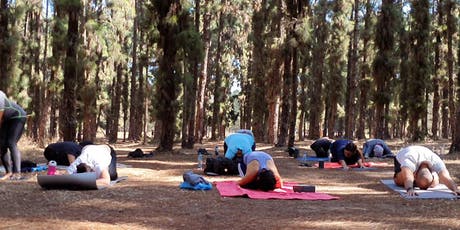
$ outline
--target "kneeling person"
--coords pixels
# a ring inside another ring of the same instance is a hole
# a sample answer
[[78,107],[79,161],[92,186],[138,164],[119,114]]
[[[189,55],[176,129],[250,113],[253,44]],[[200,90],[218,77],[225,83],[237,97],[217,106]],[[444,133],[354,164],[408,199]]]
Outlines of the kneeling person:
[[426,147],[420,146],[409,146],[399,151],[394,159],[394,170],[395,168],[394,181],[397,186],[402,186],[407,190],[407,195],[411,196],[418,195],[414,190],[414,185],[425,190],[431,187],[434,187],[440,183],[445,184],[455,195],[460,195],[460,190],[458,189],[456,184],[451,177],[444,163],[439,156]]
[[244,177],[239,180],[238,183],[241,187],[251,189],[257,189],[265,191],[273,190],[282,186],[282,181],[276,166],[272,157],[268,154],[264,152],[260,151],[255,151],[244,155],[243,160],[247,167]]
[[74,142],[70,141],[66,141],[62,142],[58,142],[50,144],[45,148],[44,153],[45,158],[49,161],[53,160],[57,162],[57,165],[62,165],[69,166],[81,153],[82,148],[87,145],[92,144],[91,142],[87,142],[87,141],[79,143]]
[[323,138],[318,139],[310,145],[310,148],[315,151],[316,157],[321,158],[329,157],[329,151],[333,141],[327,137],[323,137]]
[[379,139],[369,139],[364,143],[363,148],[363,154],[365,158],[374,157],[384,157],[393,156],[393,154],[388,146],[383,140]]
[[358,164],[360,168],[364,168],[364,158],[361,152],[353,142],[354,141],[342,139],[344,140],[337,140],[331,144],[330,150],[332,155],[331,162],[337,162],[341,164],[343,169],[347,170],[348,169],[349,169],[348,165]]
[[80,156],[67,168],[67,172],[70,174],[88,172],[92,172],[92,171],[96,173],[96,184],[99,186],[106,186],[110,185],[110,180],[116,180],[118,177],[116,169],[116,154],[113,148],[107,145],[88,145],[83,148]]

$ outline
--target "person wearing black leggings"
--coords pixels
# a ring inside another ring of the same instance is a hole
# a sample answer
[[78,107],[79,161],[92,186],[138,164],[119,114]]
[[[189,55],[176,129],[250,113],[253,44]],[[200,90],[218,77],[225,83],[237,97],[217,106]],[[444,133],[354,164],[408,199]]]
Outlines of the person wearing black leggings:
[[21,173],[21,155],[19,149],[18,151],[17,143],[22,135],[24,128],[26,120],[26,113],[23,108],[14,102],[10,100],[6,97],[5,93],[0,90],[0,154],[2,162],[6,172],[4,176],[0,178],[0,180],[13,179],[13,180],[21,178],[20,171]]

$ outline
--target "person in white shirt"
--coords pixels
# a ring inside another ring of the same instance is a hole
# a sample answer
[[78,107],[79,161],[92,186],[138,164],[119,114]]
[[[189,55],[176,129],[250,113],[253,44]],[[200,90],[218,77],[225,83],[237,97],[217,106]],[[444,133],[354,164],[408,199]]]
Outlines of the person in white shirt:
[[431,187],[435,187],[439,183],[445,184],[455,195],[460,195],[460,191],[450,175],[444,163],[438,155],[427,148],[422,146],[411,146],[404,148],[398,152],[394,160],[394,166],[395,172],[394,177],[395,185],[404,186],[409,196],[413,196],[418,194],[414,191],[414,185],[425,190]]
[[67,173],[72,174],[76,173],[89,172],[96,172],[96,184],[99,186],[106,186],[110,185],[110,180],[116,180],[118,176],[116,170],[116,154],[112,147],[105,145],[87,145],[82,149],[81,154],[67,169]]

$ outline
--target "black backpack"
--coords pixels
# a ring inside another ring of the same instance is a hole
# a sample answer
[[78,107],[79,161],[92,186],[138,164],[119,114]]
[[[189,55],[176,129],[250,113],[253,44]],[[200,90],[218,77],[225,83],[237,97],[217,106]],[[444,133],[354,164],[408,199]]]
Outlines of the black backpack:
[[204,171],[205,174],[210,175],[239,175],[237,163],[231,160],[224,157],[219,156],[215,158],[208,157],[206,160],[206,165]]

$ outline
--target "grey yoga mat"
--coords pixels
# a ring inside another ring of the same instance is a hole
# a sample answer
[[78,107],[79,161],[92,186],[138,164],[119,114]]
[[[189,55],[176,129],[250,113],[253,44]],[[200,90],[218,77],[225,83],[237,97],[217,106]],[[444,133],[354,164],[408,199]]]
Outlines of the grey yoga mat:
[[87,173],[82,173],[66,175],[38,175],[37,178],[38,183],[42,188],[47,189],[57,189],[80,190],[93,190],[98,189],[96,185],[96,174],[93,172],[89,172]]
[[445,185],[441,184],[440,184],[433,188],[429,188],[428,190],[421,190],[417,188],[416,188],[415,192],[419,195],[417,196],[407,196],[406,191],[403,187],[398,186],[394,183],[393,179],[383,179],[385,180],[381,180],[381,182],[391,189],[399,193],[403,198],[408,199],[458,199],[458,197],[452,193],[452,191],[448,189]]

